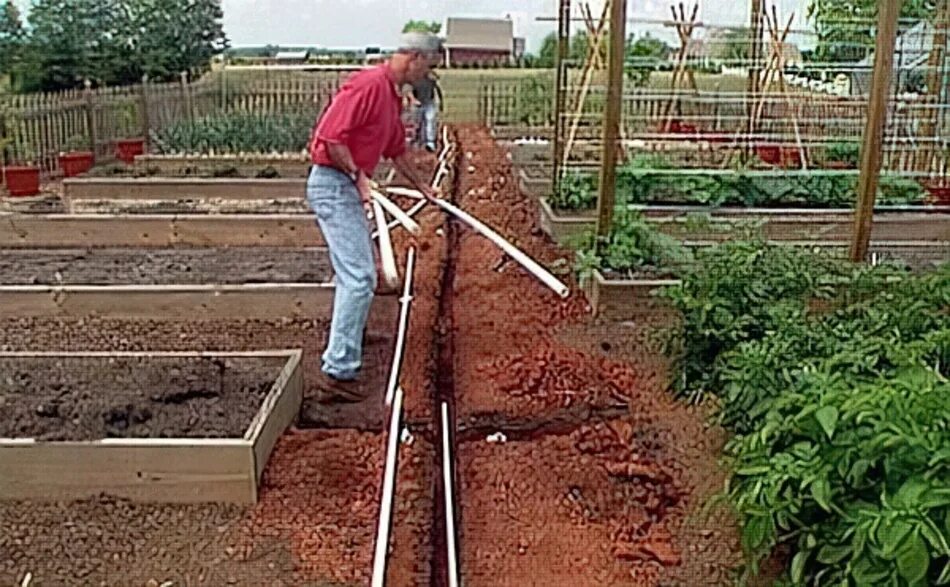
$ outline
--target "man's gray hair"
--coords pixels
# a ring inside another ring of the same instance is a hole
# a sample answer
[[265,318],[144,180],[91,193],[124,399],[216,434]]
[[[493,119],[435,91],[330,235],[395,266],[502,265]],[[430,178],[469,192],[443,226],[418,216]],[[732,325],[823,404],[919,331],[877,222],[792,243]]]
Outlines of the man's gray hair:
[[441,52],[442,48],[442,44],[440,38],[432,33],[420,32],[408,32],[401,35],[398,52],[405,53],[414,53],[437,54]]

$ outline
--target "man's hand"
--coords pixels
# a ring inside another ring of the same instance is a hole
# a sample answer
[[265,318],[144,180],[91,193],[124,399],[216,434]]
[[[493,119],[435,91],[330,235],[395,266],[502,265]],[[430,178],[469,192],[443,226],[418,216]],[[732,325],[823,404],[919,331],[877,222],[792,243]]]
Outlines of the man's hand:
[[368,209],[371,203],[371,187],[369,178],[363,172],[359,172],[357,177],[356,186],[364,206]]

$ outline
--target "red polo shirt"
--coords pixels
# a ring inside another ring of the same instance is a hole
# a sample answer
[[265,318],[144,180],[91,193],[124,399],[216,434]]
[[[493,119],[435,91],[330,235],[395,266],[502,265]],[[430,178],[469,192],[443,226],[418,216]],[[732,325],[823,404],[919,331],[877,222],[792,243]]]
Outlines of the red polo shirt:
[[400,117],[402,107],[401,100],[388,65],[384,65],[357,73],[346,81],[322,116],[317,125],[310,143],[311,158],[314,164],[335,167],[327,149],[327,144],[344,144],[348,147],[357,166],[371,177],[382,156],[392,160],[405,152],[405,130]]

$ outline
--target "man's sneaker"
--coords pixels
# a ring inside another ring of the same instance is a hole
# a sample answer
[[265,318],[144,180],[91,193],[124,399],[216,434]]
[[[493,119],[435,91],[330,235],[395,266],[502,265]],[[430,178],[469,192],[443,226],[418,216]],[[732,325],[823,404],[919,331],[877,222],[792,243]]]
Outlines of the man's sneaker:
[[338,380],[321,371],[319,374],[317,384],[319,391],[317,398],[318,402],[323,403],[361,403],[371,398],[371,392],[365,384],[359,380],[348,381]]
[[436,151],[436,146],[437,145],[429,143],[431,144],[427,144],[425,148],[428,152],[433,153]]

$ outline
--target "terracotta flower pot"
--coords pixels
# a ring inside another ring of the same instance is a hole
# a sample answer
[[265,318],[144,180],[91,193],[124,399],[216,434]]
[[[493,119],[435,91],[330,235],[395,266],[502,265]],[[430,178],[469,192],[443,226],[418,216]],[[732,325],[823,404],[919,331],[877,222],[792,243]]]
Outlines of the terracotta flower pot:
[[94,156],[92,152],[74,152],[64,153],[59,156],[60,166],[65,177],[75,177],[91,169],[94,163]]
[[757,155],[766,163],[773,165],[778,165],[781,161],[781,150],[779,146],[775,145],[757,145],[755,148]]
[[935,203],[941,205],[950,205],[950,179],[946,179],[944,180],[935,180],[925,183],[924,187],[930,194]]
[[37,195],[40,191],[40,171],[38,167],[26,166],[11,166],[4,169],[7,188],[11,197],[24,197]]
[[144,154],[145,150],[144,147],[145,143],[144,139],[124,139],[116,142],[116,158],[128,164],[133,163],[136,156]]

